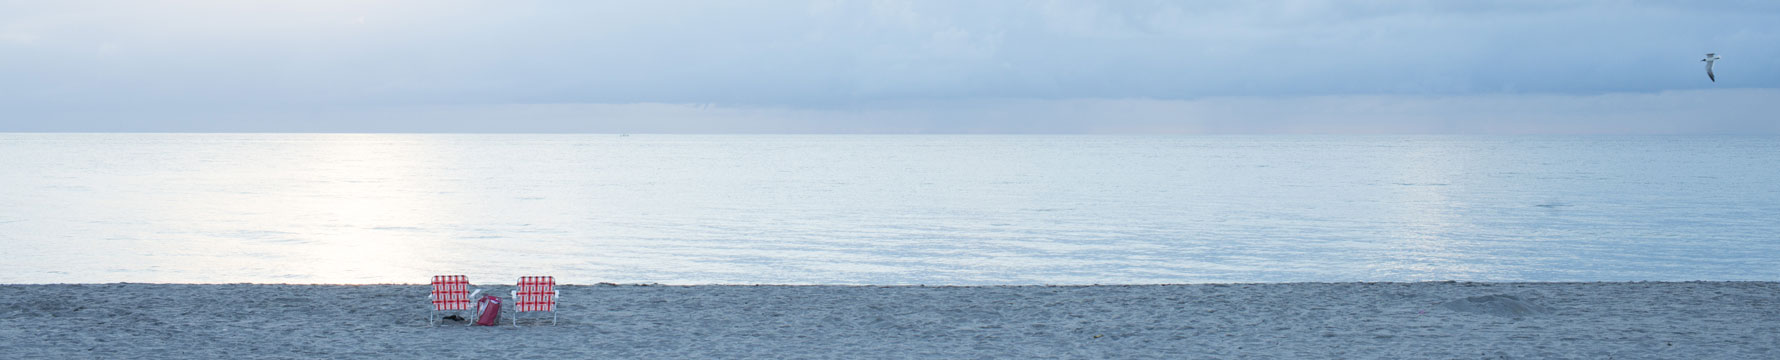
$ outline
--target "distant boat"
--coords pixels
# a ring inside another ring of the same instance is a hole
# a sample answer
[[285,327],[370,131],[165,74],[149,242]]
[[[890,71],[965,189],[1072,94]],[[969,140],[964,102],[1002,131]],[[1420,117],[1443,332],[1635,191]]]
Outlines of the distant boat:
[[629,137],[630,135],[626,133],[622,134],[620,134],[619,137]]

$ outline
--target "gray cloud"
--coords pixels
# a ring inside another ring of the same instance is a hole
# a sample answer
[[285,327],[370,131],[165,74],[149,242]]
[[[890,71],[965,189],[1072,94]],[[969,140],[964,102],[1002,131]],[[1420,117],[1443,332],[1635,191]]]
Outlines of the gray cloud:
[[663,133],[997,133],[1316,134],[1780,134],[1780,124],[1769,115],[1780,112],[1780,89],[1731,89],[1585,95],[1335,95],[1299,97],[1219,97],[1183,100],[1145,99],[1069,99],[955,100],[884,103],[841,109],[718,106],[707,104],[572,104],[445,105],[320,107],[288,110],[204,111],[156,114],[98,111],[70,111],[14,126],[20,131],[81,131],[89,124],[116,118],[136,119],[110,127],[110,131],[344,132]]

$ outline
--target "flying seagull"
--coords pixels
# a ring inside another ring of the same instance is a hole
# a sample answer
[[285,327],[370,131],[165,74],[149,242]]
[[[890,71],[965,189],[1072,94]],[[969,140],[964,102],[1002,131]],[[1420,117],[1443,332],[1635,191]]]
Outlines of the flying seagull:
[[1705,66],[1709,79],[1715,82],[1715,77],[1713,74],[1712,69],[1713,63],[1717,60],[1721,59],[1721,57],[1715,56],[1715,53],[1708,53],[1705,58],[1701,60],[1707,64]]

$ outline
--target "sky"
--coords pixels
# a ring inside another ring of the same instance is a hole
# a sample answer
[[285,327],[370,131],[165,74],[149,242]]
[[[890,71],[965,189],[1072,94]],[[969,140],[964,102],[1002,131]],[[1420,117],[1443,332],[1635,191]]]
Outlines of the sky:
[[[1780,46],[1780,2],[1768,1],[825,1],[22,1],[0,0],[0,131],[151,132],[994,133],[1645,134],[1780,134]],[[1709,51],[1722,57],[1708,81],[1701,58]]]

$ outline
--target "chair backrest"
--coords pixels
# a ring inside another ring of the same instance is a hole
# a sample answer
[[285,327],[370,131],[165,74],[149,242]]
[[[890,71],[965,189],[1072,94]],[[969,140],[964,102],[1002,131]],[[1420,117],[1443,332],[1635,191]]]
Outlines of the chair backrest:
[[435,310],[469,310],[472,306],[472,302],[469,296],[467,276],[463,275],[441,275],[432,277],[432,284],[431,299]]
[[554,289],[555,283],[552,276],[523,276],[519,278],[515,299],[515,311],[521,312],[536,311],[554,311],[556,290]]

